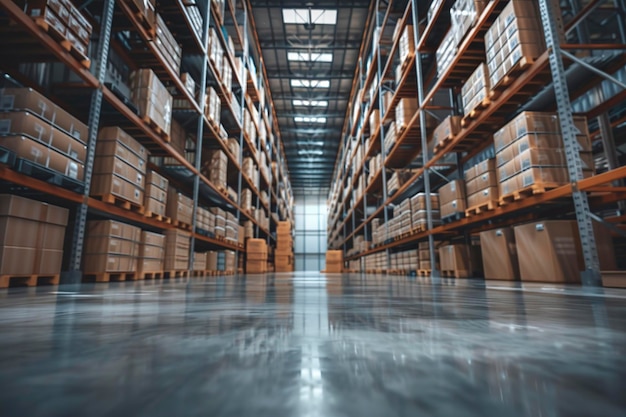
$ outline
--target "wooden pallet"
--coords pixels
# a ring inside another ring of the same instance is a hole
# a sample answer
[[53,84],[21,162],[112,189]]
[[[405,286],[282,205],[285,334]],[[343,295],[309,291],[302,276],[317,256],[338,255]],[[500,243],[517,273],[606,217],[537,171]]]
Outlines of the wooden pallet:
[[499,201],[499,205],[502,206],[512,203],[521,199],[526,198],[538,194],[542,194],[552,189],[557,188],[563,184],[556,183],[543,183],[541,184],[534,184],[530,186],[517,190],[512,193],[506,195],[500,196]]
[[87,69],[89,69],[91,65],[91,61],[87,55],[83,52],[76,48],[74,44],[68,40],[64,40],[60,42],[61,46],[73,56],[78,61],[79,61],[81,65]]
[[187,278],[191,275],[189,270],[170,270],[168,271],[164,271],[163,273],[163,277],[166,278],[172,279],[173,278]]
[[190,231],[192,230],[192,226],[190,224],[178,221],[179,220],[171,220],[171,224],[174,225],[174,226],[184,230]]
[[42,17],[35,17],[34,20],[35,24],[40,27],[43,31],[47,32],[49,36],[56,40],[60,42],[66,40],[65,34],[60,32],[57,28],[49,23]]
[[58,285],[60,280],[60,274],[55,274],[49,275],[43,274],[21,275],[19,274],[15,275],[9,275],[0,275],[0,288],[7,288],[16,284],[19,286],[29,286],[27,287],[42,285]]
[[149,211],[144,211],[144,216],[148,218],[153,218],[159,221],[169,224],[173,221],[169,217],[162,215]]
[[139,279],[139,275],[134,272],[104,272],[100,273],[91,273],[93,274],[85,273],[83,276],[83,282],[112,282],[133,281]]
[[107,194],[105,195],[92,195],[93,198],[98,199],[106,203],[115,205],[129,211],[138,212],[136,213],[144,214],[144,210],[143,206],[136,203],[130,202],[124,199],[119,197],[112,194]]
[[193,277],[203,277],[207,276],[207,272],[203,270],[193,270],[195,271],[190,271],[190,276]]
[[494,200],[478,205],[474,206],[465,210],[465,217],[469,217],[473,215],[477,215],[483,212],[493,210],[498,207],[498,201]]
[[166,142],[170,142],[171,138],[169,133],[164,131],[157,123],[145,115],[142,119],[146,124]]
[[153,271],[151,272],[143,271],[138,273],[139,280],[159,280],[164,278],[164,272],[162,271]]
[[442,277],[451,278],[467,278],[470,276],[469,271],[463,270],[442,270],[441,273]]
[[145,14],[139,8],[134,1],[130,0],[124,0],[123,2],[130,8],[133,13],[133,15],[140,24],[141,27],[146,31],[149,36],[149,40],[155,38],[156,34],[156,22],[150,22]]
[[428,277],[432,275],[432,270],[428,269],[419,269],[421,270],[417,270],[417,275],[421,277]]
[[459,220],[465,217],[465,212],[458,212],[451,215],[441,218],[442,225],[443,224],[445,224],[454,222]]
[[465,127],[469,125],[471,121],[478,118],[484,109],[485,109],[491,105],[492,101],[489,97],[485,97],[485,98],[476,104],[476,105],[469,113],[465,115],[461,121],[461,127]]
[[518,78],[518,76],[535,62],[535,58],[528,56],[523,56],[507,73],[505,76],[494,85],[491,86],[491,89],[495,91],[500,91],[505,89]]
[[441,139],[435,146],[433,151],[435,155],[436,154],[438,153],[447,146],[449,142],[451,142],[454,138],[454,136],[450,135],[446,137]]

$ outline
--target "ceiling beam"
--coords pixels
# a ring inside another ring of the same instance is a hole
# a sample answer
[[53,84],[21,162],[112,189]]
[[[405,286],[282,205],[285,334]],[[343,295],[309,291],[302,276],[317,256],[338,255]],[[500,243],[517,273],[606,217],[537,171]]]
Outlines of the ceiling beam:
[[285,67],[266,67],[266,72],[269,79],[289,79],[293,78],[296,79],[319,80],[341,80],[343,79],[352,80],[356,73],[348,71],[336,72],[332,72],[328,71],[325,73],[321,71],[315,71],[314,73],[290,71],[285,71]]
[[[322,44],[323,43],[316,44],[311,46],[311,50],[314,52],[318,50],[358,50],[360,47],[360,41],[353,41],[355,42]],[[280,50],[308,49],[308,45],[299,45],[281,42],[271,42],[267,41],[265,42],[261,42],[261,48],[265,50],[269,49]]]
[[[346,1],[344,0],[340,1],[334,0],[323,0],[314,2],[314,8],[320,9],[321,8],[363,8],[368,9],[370,5],[370,0],[350,0]],[[254,7],[286,8],[302,8],[307,6],[302,1],[292,0],[250,0],[250,4]]]

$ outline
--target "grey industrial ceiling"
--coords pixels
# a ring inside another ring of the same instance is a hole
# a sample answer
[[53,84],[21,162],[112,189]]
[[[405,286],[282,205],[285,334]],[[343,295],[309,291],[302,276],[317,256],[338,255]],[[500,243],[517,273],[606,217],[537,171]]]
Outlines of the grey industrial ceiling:
[[281,134],[284,144],[292,186],[300,188],[329,187],[337,154],[367,18],[371,1],[350,0],[344,1],[305,2],[270,0],[251,0],[252,10]]

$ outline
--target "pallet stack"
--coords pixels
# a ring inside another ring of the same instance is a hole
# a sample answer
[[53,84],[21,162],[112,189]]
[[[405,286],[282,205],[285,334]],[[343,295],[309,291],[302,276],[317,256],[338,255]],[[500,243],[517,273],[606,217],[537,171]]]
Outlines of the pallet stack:
[[211,152],[209,157],[203,167],[203,172],[216,187],[222,192],[226,192],[227,188],[228,162],[227,154],[220,150],[215,150]]
[[466,118],[471,118],[475,116],[475,112],[489,104],[490,89],[491,84],[488,75],[488,70],[485,64],[481,63],[463,85],[461,92],[464,114]]
[[19,170],[25,170],[24,165],[33,164],[79,182],[84,182],[84,165],[86,158],[86,142],[88,138],[88,130],[87,126],[58,106],[34,90],[25,88],[2,88],[0,92],[0,146],[12,151],[20,161],[15,168]]
[[0,235],[2,239],[0,243],[0,288],[6,288],[14,281],[25,281],[27,285],[32,286],[37,285],[40,278],[45,279],[51,284],[58,284],[63,254],[63,246],[68,218],[68,209],[13,195],[0,194]]
[[[553,113],[523,112],[518,116],[494,134],[494,146],[496,153],[496,164],[498,168],[498,179],[501,204],[521,198],[525,194],[532,194],[569,183],[569,176],[565,151],[559,123],[557,115]],[[585,117],[575,117],[575,123],[578,133],[576,137],[579,145],[579,154],[583,168],[584,177],[592,176],[594,172],[594,160],[591,151],[591,143]]]
[[155,42],[158,47],[160,52],[166,63],[176,74],[180,74],[180,69],[182,57],[182,49],[168,28],[167,24],[159,14],[156,15],[156,35]]
[[437,126],[433,132],[431,140],[429,144],[429,150],[436,152],[438,149],[442,147],[458,133],[461,127],[461,116],[448,116]]
[[165,233],[165,252],[164,271],[169,273],[169,277],[174,277],[181,272],[188,271],[189,265],[190,243],[190,234],[187,232],[179,230],[167,230]]
[[248,240],[246,246],[246,273],[255,274],[265,273],[267,268],[268,254],[268,250],[266,242],[264,239],[259,239],[253,238]]
[[294,269],[294,260],[293,241],[291,229],[291,222],[287,221],[280,221],[277,225],[276,248],[274,257],[275,268],[276,272],[292,272]]
[[137,272],[140,280],[150,278],[154,279],[163,277],[165,250],[165,236],[161,234],[146,231],[142,231],[140,239],[138,263]]
[[[411,229],[416,229],[420,231],[424,231],[428,229],[426,197],[426,193],[419,193],[410,198],[411,224]],[[436,193],[431,193],[430,197],[431,201],[431,213],[432,225],[435,227],[441,224],[440,208],[439,195]]]
[[545,40],[539,12],[537,2],[526,0],[511,0],[503,10],[488,30],[485,36],[485,42],[490,84],[493,88],[498,86],[513,71],[520,67],[530,64],[546,50]]
[[113,220],[94,220],[87,223],[83,261],[83,271],[86,279],[98,282],[108,282],[112,280],[130,280],[138,279],[137,273],[137,263],[141,240],[141,228]]
[[466,199],[465,184],[462,179],[456,179],[443,186],[439,189],[440,211],[441,219],[444,220],[454,217],[464,217],[466,208]]
[[173,187],[170,186],[167,195],[166,215],[170,218],[175,225],[181,225],[191,230],[193,211],[193,200],[185,195],[179,192]]
[[130,77],[131,85],[131,99],[138,109],[141,116],[145,122],[153,126],[165,136],[169,139],[172,117],[172,96],[153,71],[149,69],[140,69],[133,72]]
[[466,216],[473,214],[478,214],[483,211],[496,209],[499,199],[498,182],[496,170],[495,159],[491,158],[477,164],[466,171],[464,176],[465,180],[467,197],[467,209],[465,212]]
[[145,215],[148,217],[160,217],[166,216],[167,194],[168,196],[169,181],[164,177],[152,170],[147,170],[146,179],[146,185],[144,199],[144,203]]
[[343,256],[343,252],[339,250],[328,250],[326,253],[326,267],[325,272],[330,273],[339,273],[343,272],[344,265]]
[[145,178],[148,153],[145,148],[129,135],[118,127],[108,127],[100,130],[97,141],[92,183],[90,191],[91,195],[99,197],[105,201],[113,203],[117,200],[125,201],[139,208],[143,207],[144,203]]

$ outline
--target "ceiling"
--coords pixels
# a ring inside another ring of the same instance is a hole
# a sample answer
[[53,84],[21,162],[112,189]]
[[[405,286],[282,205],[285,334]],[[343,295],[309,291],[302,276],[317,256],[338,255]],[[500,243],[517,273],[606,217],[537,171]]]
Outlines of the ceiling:
[[[294,188],[317,188],[329,186],[338,150],[365,27],[370,7],[370,1],[359,0],[306,2],[271,0],[251,0],[252,10],[278,121],[279,128],[285,148],[291,183]],[[288,57],[306,60],[302,61],[289,60]]]

